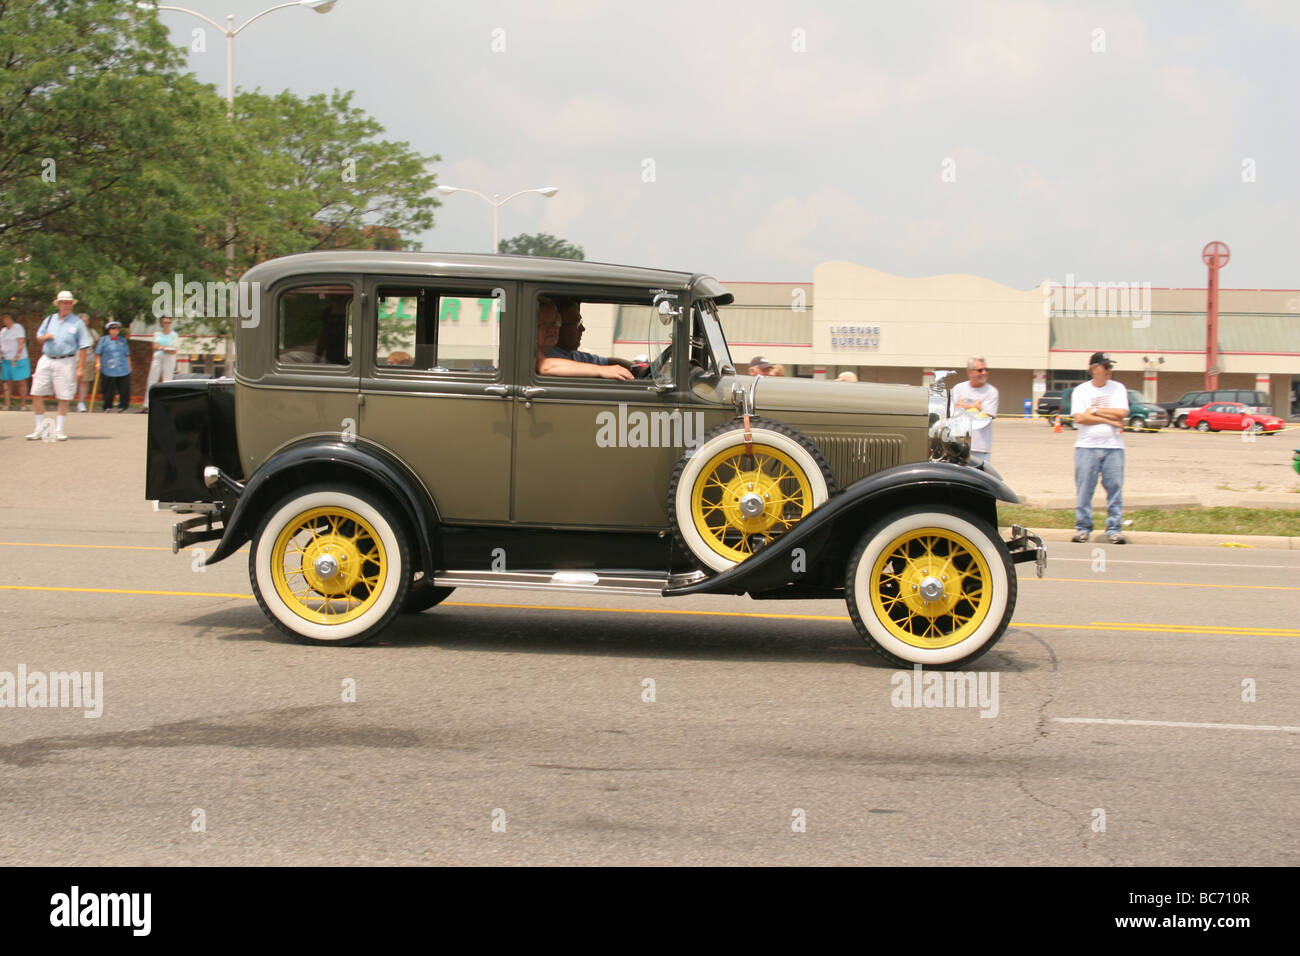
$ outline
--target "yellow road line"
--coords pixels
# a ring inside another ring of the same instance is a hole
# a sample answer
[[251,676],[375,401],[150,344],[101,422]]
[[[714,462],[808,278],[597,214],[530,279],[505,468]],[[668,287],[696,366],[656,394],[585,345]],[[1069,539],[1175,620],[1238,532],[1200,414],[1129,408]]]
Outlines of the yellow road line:
[[[487,609],[546,610],[569,612],[746,618],[754,619],[847,622],[852,619],[845,615],[787,614],[670,609],[622,608],[449,601],[440,606]],[[1222,634],[1228,636],[1265,636],[1300,637],[1300,629],[1249,627],[1226,625],[1155,624],[1142,622],[1094,622],[1083,624],[1040,623],[1013,621],[1013,626],[1020,628],[1113,631],[1136,631],[1177,634]],[[252,595],[238,593],[47,586],[0,585],[0,590],[40,591],[213,598],[252,600]]]
[[201,597],[252,599],[252,595],[245,594],[214,592],[198,592],[159,590],[72,587],[6,585],[0,585],[0,589],[7,590],[97,593],[116,594],[166,596]]
[[[130,546],[83,544],[70,544],[27,542],[8,542],[0,541],[0,547],[35,547],[81,549],[100,549],[123,550],[158,551],[171,552],[171,547],[151,546]],[[242,548],[238,553],[247,553],[248,548]],[[205,549],[209,553],[216,549]]]
[[[1039,580],[1055,583],[1104,583],[1126,585],[1147,585],[1156,586],[1285,591],[1300,591],[1300,586],[1270,586],[1184,582],[1143,581],[1106,578],[1102,575],[1085,579],[1077,579],[1046,577]],[[170,547],[75,544],[59,544],[28,542],[0,542],[0,547],[32,547],[156,551],[171,552]],[[245,547],[235,553],[245,554],[249,549]],[[842,619],[838,618],[823,618],[814,616],[806,619]],[[760,617],[769,616],[779,617],[783,615],[747,615]],[[215,549],[204,549],[209,555]],[[1025,578],[1021,580],[1037,580],[1033,578]],[[664,613],[686,613],[677,611]],[[738,616],[747,616],[741,612]]]
[[1050,629],[1141,632],[1176,634],[1199,634],[1204,633],[1228,636],[1259,636],[1300,637],[1300,630],[1280,628],[1242,628],[1212,625],[1163,625],[1138,622],[1093,622],[1085,624],[1036,623],[1013,621],[1011,626],[1029,629],[1045,628]]
[[[1131,585],[1165,586],[1228,589],[1241,589],[1283,591],[1300,591],[1300,587],[1294,586],[1269,586],[1183,582],[1146,581],[1109,579],[1100,574],[1096,577],[1085,579],[1065,579],[1045,577],[1040,580],[1045,582],[1066,583],[1101,583]],[[1037,580],[1033,577],[1020,579],[1030,581]]]

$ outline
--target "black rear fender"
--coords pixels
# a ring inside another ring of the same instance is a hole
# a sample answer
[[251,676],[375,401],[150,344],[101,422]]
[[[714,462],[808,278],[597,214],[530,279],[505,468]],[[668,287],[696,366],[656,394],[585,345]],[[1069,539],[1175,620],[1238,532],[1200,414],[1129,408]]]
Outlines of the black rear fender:
[[350,485],[378,494],[397,510],[410,534],[413,553],[419,556],[419,570],[437,568],[434,532],[439,522],[436,507],[421,484],[407,468],[384,450],[361,439],[346,441],[336,438],[315,438],[298,442],[278,452],[258,469],[235,502],[219,545],[207,560],[208,564],[224,559],[250,540],[268,509],[296,488],[319,483]]

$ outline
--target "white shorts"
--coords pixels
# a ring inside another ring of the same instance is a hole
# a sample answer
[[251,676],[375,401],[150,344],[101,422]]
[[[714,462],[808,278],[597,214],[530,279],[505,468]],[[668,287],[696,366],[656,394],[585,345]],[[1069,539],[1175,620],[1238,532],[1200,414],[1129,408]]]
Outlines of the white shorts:
[[38,397],[47,397],[53,394],[58,400],[69,401],[75,397],[77,389],[76,371],[77,357],[73,356],[58,358],[43,356],[38,361],[32,380],[30,395]]

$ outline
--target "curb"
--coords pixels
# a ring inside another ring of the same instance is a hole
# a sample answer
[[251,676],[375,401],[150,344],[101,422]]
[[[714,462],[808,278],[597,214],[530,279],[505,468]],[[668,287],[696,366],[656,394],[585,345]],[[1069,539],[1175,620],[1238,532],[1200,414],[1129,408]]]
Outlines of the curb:
[[[1124,534],[1132,545],[1157,545],[1238,548],[1266,550],[1291,550],[1300,551],[1300,537],[1273,536],[1229,535],[1198,533],[1151,532],[1133,532],[1126,530]],[[1075,531],[1071,529],[1037,529],[1030,527],[1031,532],[1038,535],[1046,542],[1061,542],[1070,543]],[[1107,544],[1103,532],[1094,531],[1090,544]],[[1005,537],[1009,537],[1011,531],[1009,527],[998,529]],[[1089,546],[1081,543],[1081,547]]]

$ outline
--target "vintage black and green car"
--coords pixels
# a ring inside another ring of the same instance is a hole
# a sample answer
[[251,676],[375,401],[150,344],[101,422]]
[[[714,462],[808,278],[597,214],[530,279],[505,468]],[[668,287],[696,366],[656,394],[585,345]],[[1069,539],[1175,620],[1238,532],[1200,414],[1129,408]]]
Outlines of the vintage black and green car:
[[[997,533],[996,502],[1019,500],[995,473],[968,464],[969,420],[948,417],[945,393],[914,386],[753,377],[736,373],[717,311],[733,297],[711,276],[565,260],[502,256],[330,251],[277,259],[250,269],[241,289],[257,307],[238,322],[235,378],[158,384],[151,393],[146,496],[190,517],[174,526],[173,549],[220,539],[207,563],[223,560],[249,541],[252,591],[272,623],[308,644],[357,644],[383,631],[397,615],[430,609],[459,587],[660,595],[748,594],[756,598],[843,598],[863,639],[893,663],[958,666],[986,652],[1008,627],[1018,592],[1013,563],[1046,559],[1041,540],[1017,527],[1006,542]],[[617,366],[551,360],[561,309],[640,355]]]

